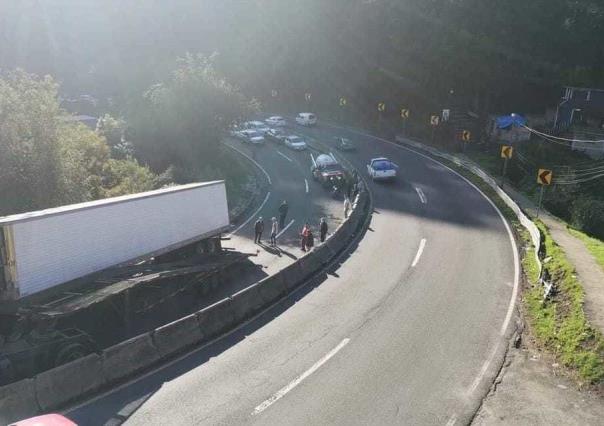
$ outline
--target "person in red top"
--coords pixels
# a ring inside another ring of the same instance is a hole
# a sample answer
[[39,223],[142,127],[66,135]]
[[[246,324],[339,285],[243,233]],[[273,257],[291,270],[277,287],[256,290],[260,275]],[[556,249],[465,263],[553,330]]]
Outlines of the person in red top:
[[306,223],[303,228],[300,234],[301,238],[301,247],[302,251],[306,251],[306,249],[310,232],[310,227],[308,223]]

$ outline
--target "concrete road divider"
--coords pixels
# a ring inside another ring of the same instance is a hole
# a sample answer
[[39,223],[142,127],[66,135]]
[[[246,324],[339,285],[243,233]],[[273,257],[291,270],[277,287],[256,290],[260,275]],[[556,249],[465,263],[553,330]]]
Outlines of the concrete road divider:
[[316,272],[323,267],[323,262],[317,254],[316,249],[312,249],[314,250],[298,260],[302,271],[302,280],[306,279],[313,275]]
[[35,384],[34,379],[24,379],[24,380],[0,387],[0,424],[5,425],[30,416],[34,413],[37,413],[39,409],[35,393]]
[[103,351],[103,374],[107,383],[111,383],[123,378],[127,377],[138,371],[150,366],[160,359],[160,353],[153,343],[152,338],[150,333],[146,333],[120,343]]
[[296,289],[302,280],[304,275],[301,267],[300,262],[296,261],[286,267],[279,273],[282,274],[284,282],[288,292]]
[[260,292],[259,282],[236,293],[231,296],[232,302],[232,308],[235,320],[237,322],[247,319],[262,309],[264,305],[264,301]]
[[285,284],[283,274],[280,272],[276,274],[268,277],[259,282],[259,286],[260,294],[265,304],[269,304],[275,301],[284,296],[287,292],[287,288]]
[[201,310],[196,313],[201,331],[206,341],[222,334],[230,329],[235,324],[235,320],[232,307],[232,302],[231,298],[226,298]]
[[322,245],[315,249],[314,254],[324,266],[330,263],[332,259],[335,254],[328,245],[324,243]]
[[203,337],[202,331],[196,314],[192,314],[176,321],[169,323],[158,328],[153,332],[153,341],[158,350],[160,355],[164,357],[174,354],[201,341]]
[[43,411],[59,407],[94,390],[98,389],[104,385],[104,377],[102,369],[102,358],[96,354],[92,354],[39,374],[35,378],[35,390],[40,409]]

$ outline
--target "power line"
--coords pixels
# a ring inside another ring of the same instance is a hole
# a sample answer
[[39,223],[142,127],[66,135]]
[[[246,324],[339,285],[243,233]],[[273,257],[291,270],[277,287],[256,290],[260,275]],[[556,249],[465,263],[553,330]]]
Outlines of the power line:
[[587,143],[604,143],[604,140],[585,140],[575,139],[565,138],[547,134],[536,130],[524,125],[521,126],[525,128],[531,132],[546,138],[556,139],[562,141],[570,142]]

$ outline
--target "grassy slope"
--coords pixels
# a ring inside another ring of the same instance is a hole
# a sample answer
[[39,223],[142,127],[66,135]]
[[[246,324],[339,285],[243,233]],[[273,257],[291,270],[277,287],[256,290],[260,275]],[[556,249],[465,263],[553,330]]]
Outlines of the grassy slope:
[[565,365],[575,371],[581,381],[592,383],[601,383],[604,378],[604,339],[601,333],[590,326],[587,321],[583,309],[583,290],[574,274],[574,269],[559,246],[552,240],[545,226],[539,221],[538,225],[545,239],[546,254],[549,259],[545,266],[549,269],[557,289],[556,294],[547,301],[543,302],[543,287],[539,282],[539,271],[529,233],[520,224],[516,216],[499,197],[493,189],[476,176],[452,163],[444,161],[447,165],[466,177],[483,191],[499,208],[524,244],[524,252],[522,258],[523,269],[528,283],[523,295],[523,301],[531,328],[539,344],[550,351]]

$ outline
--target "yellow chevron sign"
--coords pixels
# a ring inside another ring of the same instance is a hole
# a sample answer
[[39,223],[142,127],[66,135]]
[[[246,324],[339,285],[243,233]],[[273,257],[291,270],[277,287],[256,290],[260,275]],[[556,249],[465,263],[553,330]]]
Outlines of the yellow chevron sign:
[[553,173],[552,170],[544,169],[539,169],[538,174],[537,180],[538,184],[543,185],[550,185],[553,177]]
[[346,98],[342,97],[339,100],[339,105],[341,106],[345,106],[347,105],[347,101]]
[[383,102],[379,102],[377,108],[379,112],[384,112],[386,107],[386,104]]
[[467,130],[463,130],[462,133],[462,140],[466,142],[469,142],[471,138],[471,132]]
[[409,117],[409,113],[410,113],[409,109],[404,108],[402,109],[401,110],[401,117],[404,119],[408,119]]
[[511,159],[512,157],[513,152],[513,148],[512,146],[502,145],[501,150],[501,158],[506,159]]

